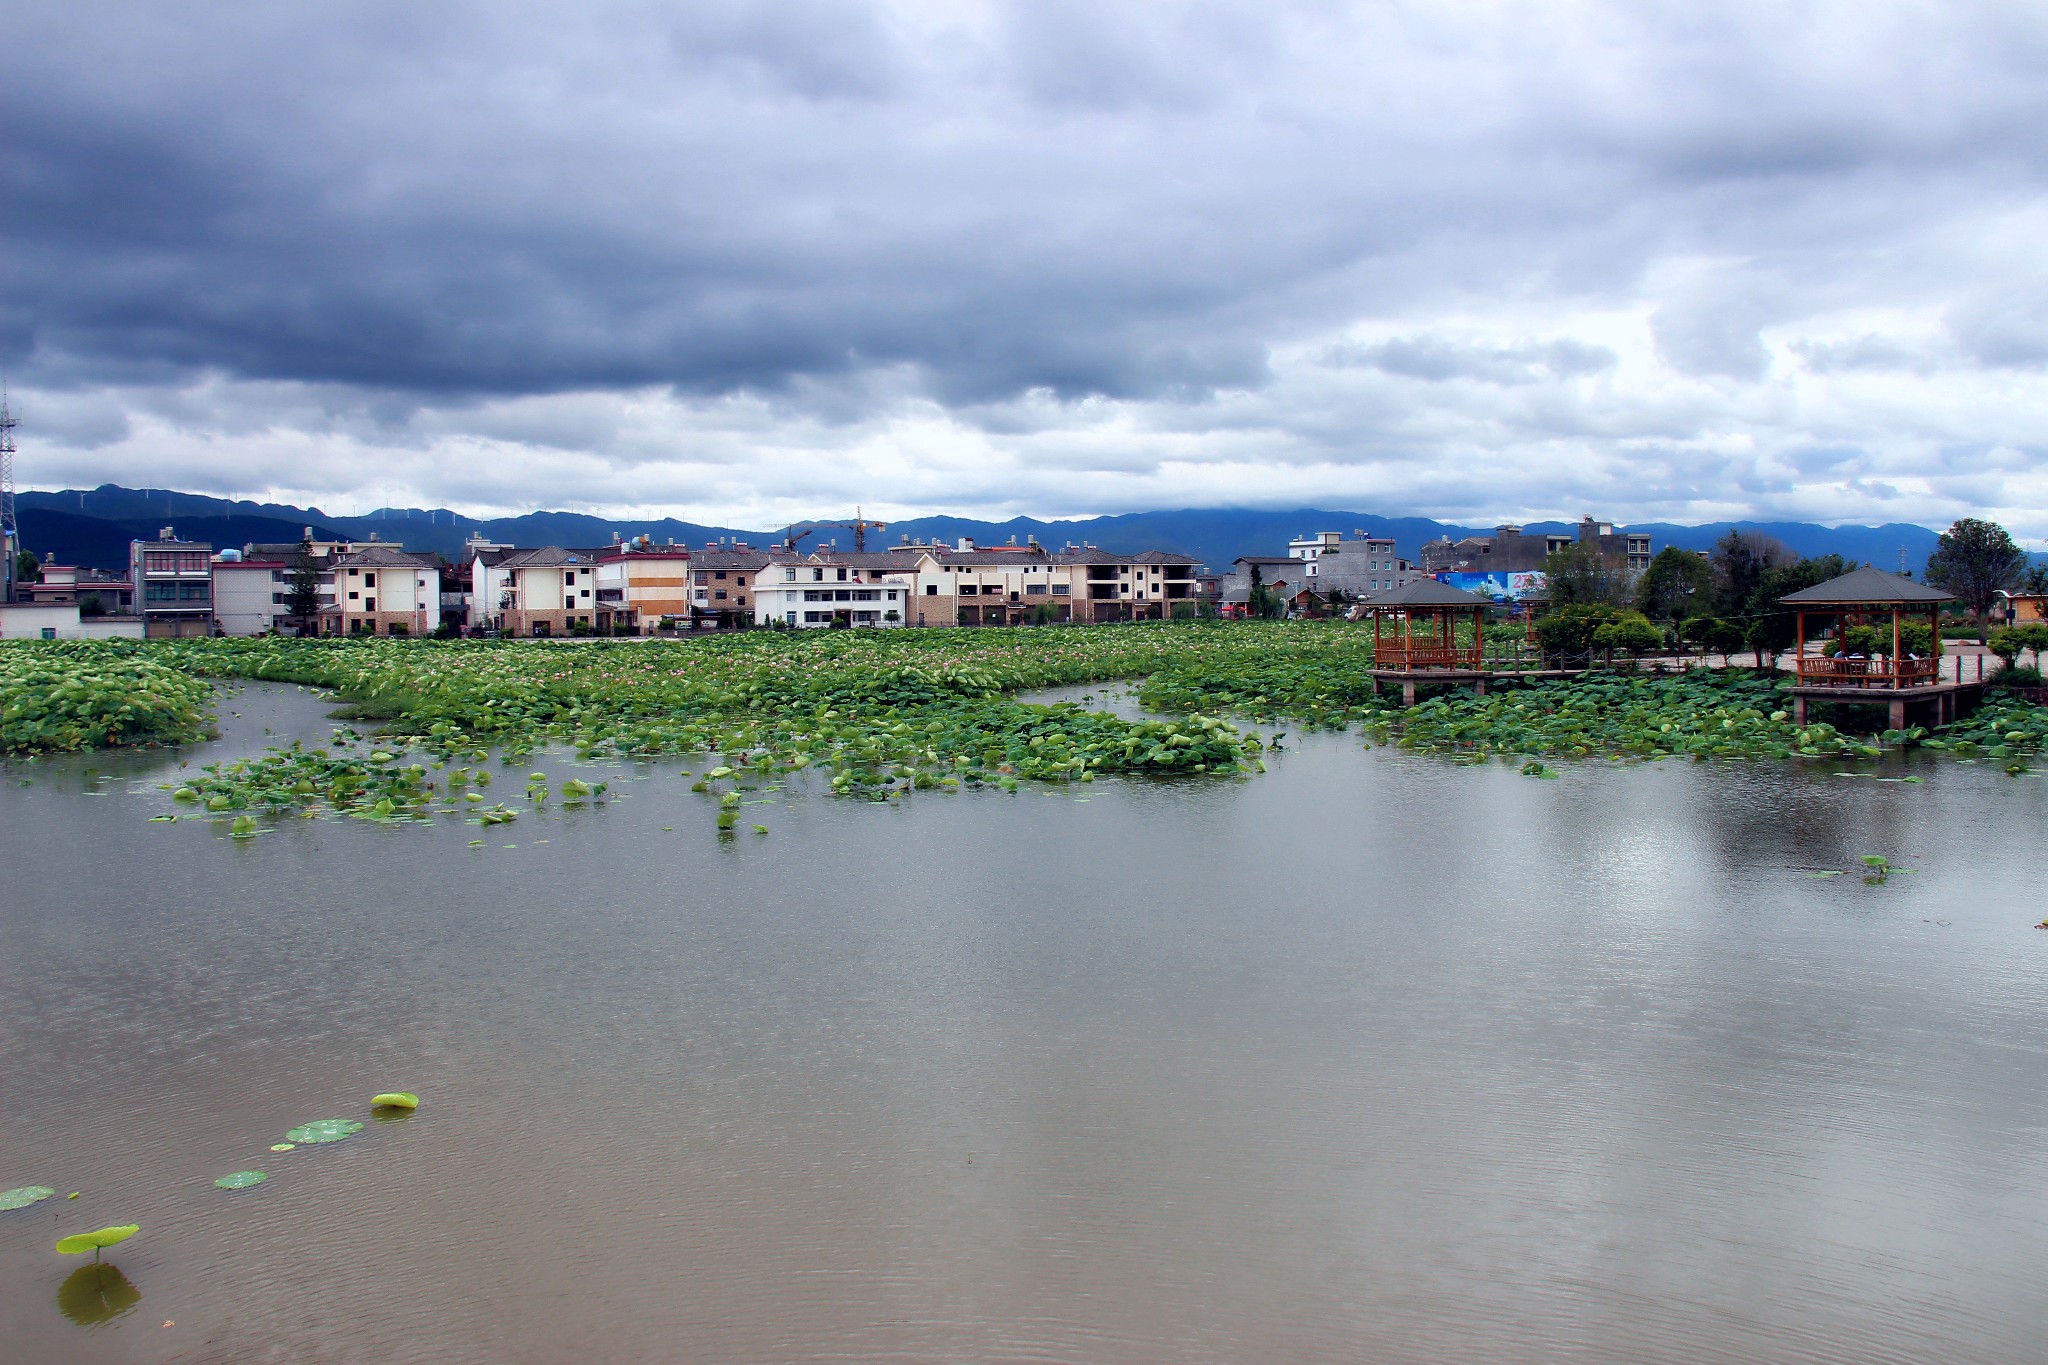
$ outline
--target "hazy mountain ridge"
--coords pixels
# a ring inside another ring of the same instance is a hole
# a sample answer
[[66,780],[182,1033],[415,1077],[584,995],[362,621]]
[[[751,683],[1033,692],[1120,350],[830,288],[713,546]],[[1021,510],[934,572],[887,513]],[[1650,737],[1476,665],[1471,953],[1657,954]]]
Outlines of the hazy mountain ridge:
[[[455,558],[472,533],[503,543],[595,547],[633,534],[695,546],[728,536],[762,548],[781,541],[783,530],[721,527],[670,519],[609,519],[581,513],[540,511],[509,518],[477,519],[442,509],[381,509],[363,517],[334,516],[315,508],[107,485],[94,489],[20,493],[17,503],[27,549],[95,567],[125,568],[129,539],[152,536],[167,523],[184,536],[238,549],[246,541],[295,540],[309,524],[321,536],[372,537]],[[1327,530],[1389,536],[1411,560],[1427,540],[1491,534],[1493,526],[1469,527],[1418,517],[1389,517],[1357,511],[1304,509],[1179,509],[1059,521],[1019,518],[998,522],[948,516],[910,518],[868,535],[869,548],[901,542],[902,537],[951,541],[966,536],[988,545],[1034,537],[1055,548],[1073,541],[1123,553],[1159,548],[1195,555],[1219,571],[1243,554],[1283,554],[1290,538]],[[1700,524],[1632,523],[1629,530],[1651,534],[1655,545],[1705,550],[1730,529],[1761,532],[1808,556],[1833,553],[1896,571],[1903,551],[1906,566],[1918,575],[1939,538],[1935,530],[1912,524],[1828,527],[1813,523],[1744,521]],[[806,550],[831,543],[851,549],[853,532],[825,526],[800,542]],[[1523,522],[1525,532],[1573,531],[1571,522]]]

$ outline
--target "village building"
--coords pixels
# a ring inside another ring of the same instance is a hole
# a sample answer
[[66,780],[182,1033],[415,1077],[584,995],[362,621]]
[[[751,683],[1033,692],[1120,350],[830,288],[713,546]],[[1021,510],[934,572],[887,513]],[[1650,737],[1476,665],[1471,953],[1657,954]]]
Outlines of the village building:
[[289,599],[291,562],[281,558],[250,558],[241,551],[230,549],[214,554],[211,567],[215,622],[218,633],[230,636],[259,636],[284,631],[290,623]]
[[386,544],[370,544],[333,557],[323,576],[332,583],[332,602],[322,608],[322,623],[325,633],[412,636],[430,635],[442,624],[440,566],[436,560]]
[[1521,527],[1510,524],[1499,526],[1491,537],[1469,537],[1455,541],[1446,536],[1423,546],[1418,559],[1422,574],[1463,573],[1525,573],[1542,571],[1550,554],[1577,545],[1597,550],[1602,556],[1623,566],[1631,575],[1647,571],[1654,554],[1651,535],[1617,530],[1615,523],[1598,521],[1589,516],[1580,521],[1575,535],[1560,533],[1526,534]]
[[556,637],[596,628],[596,552],[551,546],[528,549],[510,549],[480,544],[470,547],[472,579],[469,619],[472,629],[491,630],[522,637]]
[[602,634],[628,633],[641,634],[688,626],[691,613],[690,551],[673,543],[656,547],[648,536],[618,542],[598,555],[595,566],[596,629]]
[[76,604],[84,620],[102,616],[125,616],[133,614],[134,585],[131,579],[107,571],[57,563],[53,558],[38,566],[38,581],[16,583],[17,601],[30,604]]
[[130,546],[130,578],[135,602],[142,617],[146,638],[189,638],[213,635],[211,543],[178,540],[172,527],[164,527],[156,541],[134,540]]
[[762,625],[779,625],[796,628],[865,627],[899,627],[911,623],[912,599],[918,579],[917,557],[897,551],[844,553],[833,550],[817,552],[801,562],[779,561],[763,566],[754,579],[755,623]]
[[757,575],[771,566],[793,562],[794,553],[760,551],[744,545],[724,546],[713,545],[689,554],[690,624],[693,629],[743,629],[756,623],[754,600]]
[[1289,542],[1288,557],[1302,561],[1303,584],[1324,600],[1359,600],[1374,594],[1400,588],[1422,576],[1407,560],[1399,556],[1393,538],[1369,536],[1359,530],[1348,540],[1339,532],[1326,531]]

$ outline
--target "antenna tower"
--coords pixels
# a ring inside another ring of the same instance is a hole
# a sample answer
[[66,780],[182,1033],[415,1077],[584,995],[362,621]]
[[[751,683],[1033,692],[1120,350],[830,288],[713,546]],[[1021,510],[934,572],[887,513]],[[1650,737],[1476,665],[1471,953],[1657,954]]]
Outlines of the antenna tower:
[[19,530],[16,518],[15,459],[16,448],[12,433],[20,423],[13,417],[5,392],[0,390],[0,541],[4,541],[12,551],[19,543]]

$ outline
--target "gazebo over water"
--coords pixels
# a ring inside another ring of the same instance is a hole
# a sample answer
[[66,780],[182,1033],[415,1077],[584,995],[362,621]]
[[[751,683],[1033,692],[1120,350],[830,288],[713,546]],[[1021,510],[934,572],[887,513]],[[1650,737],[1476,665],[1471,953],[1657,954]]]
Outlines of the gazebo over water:
[[[1482,669],[1484,618],[1491,601],[1427,577],[1367,598],[1361,608],[1372,616],[1375,652],[1371,674],[1375,693],[1381,681],[1401,681],[1404,704],[1413,705],[1417,681],[1470,681],[1483,694],[1486,676]],[[1459,622],[1468,615],[1472,622],[1471,645],[1460,645],[1457,636]]]
[[[1905,577],[1866,565],[1836,578],[1779,599],[1798,613],[1794,708],[1796,721],[1804,725],[1807,699],[1890,702],[1892,728],[1905,728],[1908,701],[1934,700],[1938,720],[1953,719],[1956,684],[1943,684],[1941,673],[1940,609],[1954,599],[1947,593]],[[1836,625],[1843,646],[1850,627],[1876,627],[1879,647],[1854,654],[1845,648],[1834,657],[1808,656],[1806,647],[1809,618]],[[1907,626],[1924,624],[1928,630],[1927,652],[1923,656],[1906,637]]]

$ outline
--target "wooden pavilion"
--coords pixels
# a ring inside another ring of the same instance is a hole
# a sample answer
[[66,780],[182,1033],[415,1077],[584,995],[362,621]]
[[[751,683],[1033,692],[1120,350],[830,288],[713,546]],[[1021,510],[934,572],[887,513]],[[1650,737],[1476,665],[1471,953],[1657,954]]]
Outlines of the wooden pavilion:
[[[1867,565],[1779,600],[1797,612],[1794,703],[1794,722],[1804,725],[1808,700],[1889,703],[1891,728],[1905,729],[1909,703],[1932,702],[1937,723],[1954,719],[1961,682],[1944,682],[1941,671],[1940,609],[1954,598],[1941,591],[1905,577]],[[1885,646],[1863,656],[1843,651],[1832,657],[1807,654],[1809,621],[1834,624],[1840,642],[1854,626],[1876,626]],[[1926,624],[1930,642],[1925,656],[1910,648],[1903,635],[1908,625]]]
[[[1485,614],[1492,602],[1428,577],[1367,598],[1360,608],[1373,619],[1375,659],[1372,675],[1376,691],[1379,681],[1401,681],[1405,704],[1413,704],[1416,681],[1471,681],[1483,693],[1486,679],[1482,669]],[[1458,624],[1469,616],[1473,633],[1469,646],[1458,643]]]

